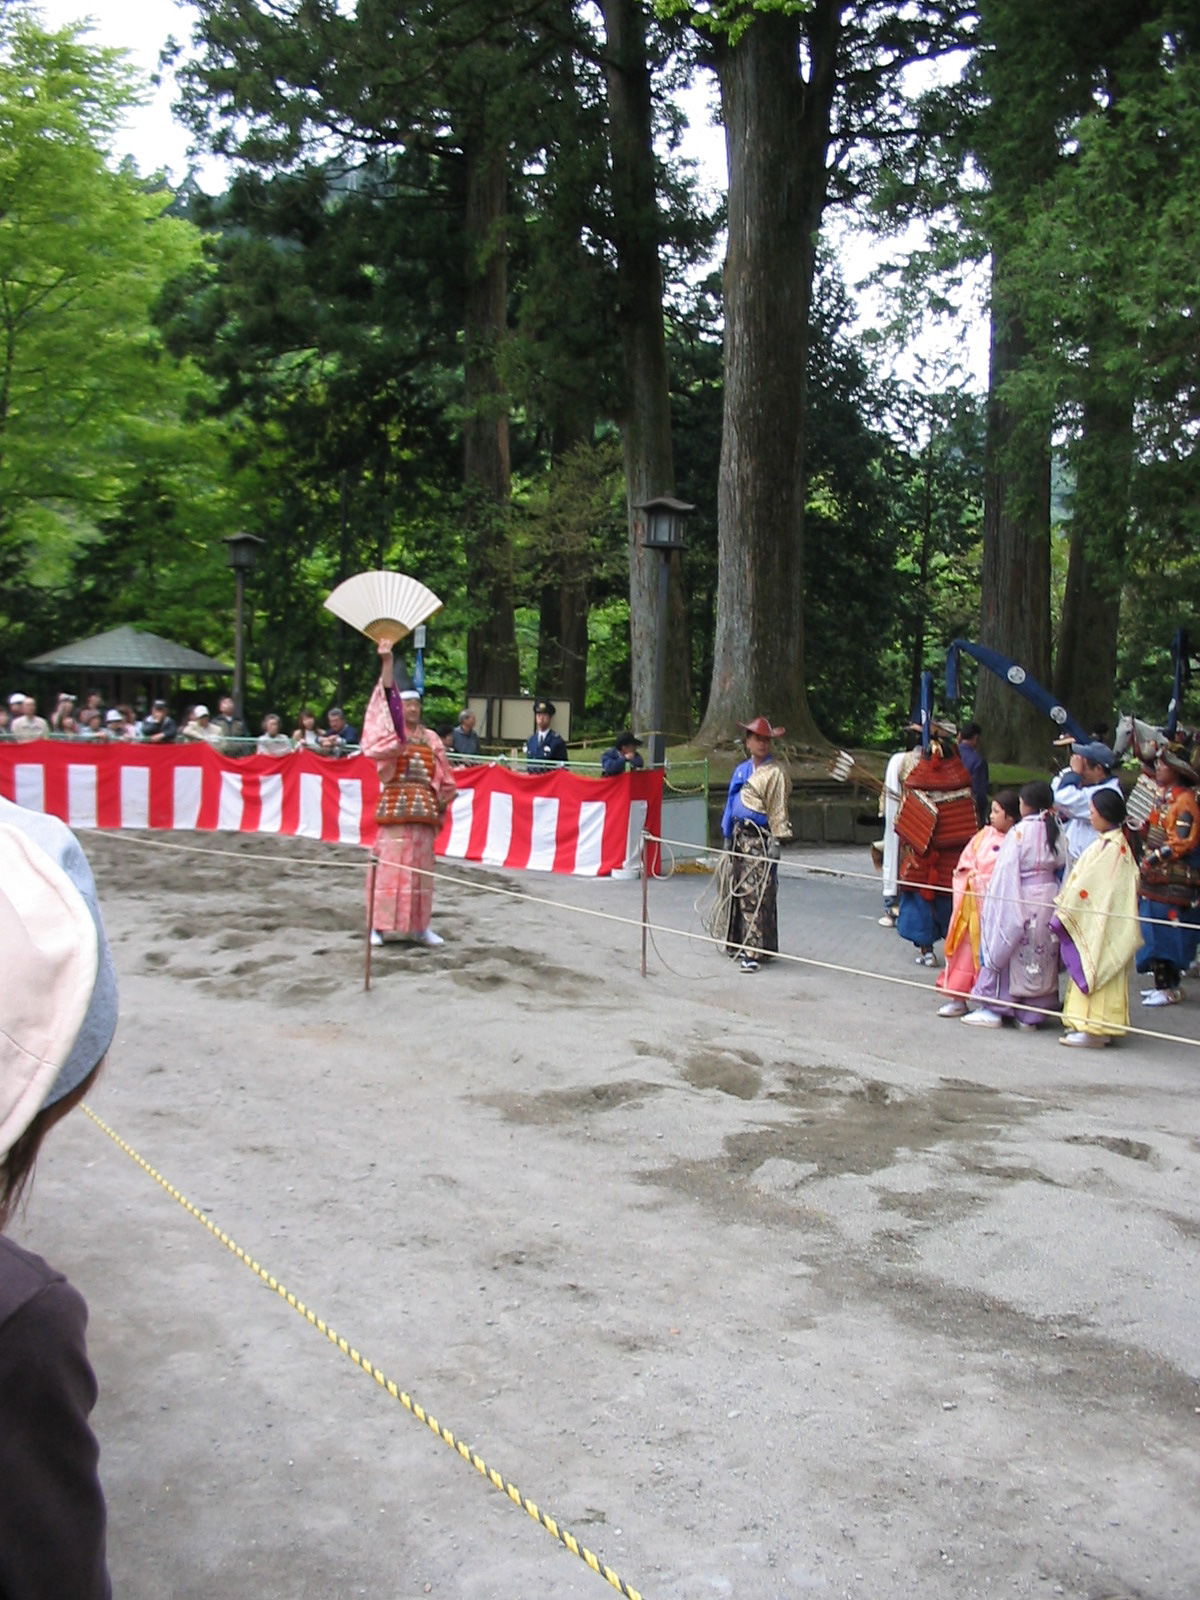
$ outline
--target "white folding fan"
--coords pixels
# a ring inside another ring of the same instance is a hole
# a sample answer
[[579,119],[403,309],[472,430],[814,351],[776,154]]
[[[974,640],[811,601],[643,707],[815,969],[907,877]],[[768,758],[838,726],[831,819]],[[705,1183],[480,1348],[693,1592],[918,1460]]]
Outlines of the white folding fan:
[[442,602],[431,590],[411,576],[391,571],[370,571],[355,575],[341,583],[326,599],[325,606],[346,623],[377,642],[384,640],[397,642],[442,608]]

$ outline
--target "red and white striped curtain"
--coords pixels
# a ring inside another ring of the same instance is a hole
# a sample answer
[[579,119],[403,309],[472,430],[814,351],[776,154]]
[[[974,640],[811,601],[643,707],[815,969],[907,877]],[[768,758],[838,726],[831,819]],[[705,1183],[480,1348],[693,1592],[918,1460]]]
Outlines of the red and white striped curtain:
[[[216,830],[292,835],[367,846],[374,844],[379,784],[374,764],[360,756],[338,759],[319,757],[304,749],[281,757],[226,758],[205,745],[110,745],[36,741],[0,744],[0,795],[25,807],[54,814],[74,828]],[[586,778],[562,769],[536,774],[515,773],[499,765],[456,769],[458,793],[442,825],[435,848],[439,856],[515,868],[599,877],[638,864],[642,830],[661,833],[662,772],[638,772],[611,779]]]

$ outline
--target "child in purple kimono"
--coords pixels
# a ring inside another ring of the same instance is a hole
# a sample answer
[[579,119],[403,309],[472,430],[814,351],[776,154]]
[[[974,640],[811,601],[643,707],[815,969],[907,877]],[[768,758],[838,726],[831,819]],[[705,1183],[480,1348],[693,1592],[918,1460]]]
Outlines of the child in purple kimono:
[[1053,810],[1053,797],[1049,783],[1039,781],[1026,784],[1020,791],[1021,819],[1004,838],[982,906],[980,921],[981,970],[969,996],[978,1006],[961,1019],[964,1024],[998,1029],[1006,1017],[1016,1016],[1020,1027],[1034,1029],[1047,1019],[1044,1013],[1058,1012],[1059,943],[1050,925],[1066,856],[1065,843]]

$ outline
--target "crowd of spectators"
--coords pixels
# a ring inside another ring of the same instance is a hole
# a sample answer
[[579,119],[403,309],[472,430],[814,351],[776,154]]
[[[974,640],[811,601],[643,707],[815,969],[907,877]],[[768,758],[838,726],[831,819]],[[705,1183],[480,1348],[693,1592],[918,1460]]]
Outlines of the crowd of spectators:
[[221,697],[215,716],[202,702],[189,705],[177,721],[167,700],[157,699],[139,713],[127,703],[105,706],[102,692],[93,689],[78,704],[75,696],[61,692],[49,720],[39,714],[36,698],[19,691],[9,695],[6,703],[0,706],[0,741],[30,741],[40,739],[158,744],[203,742],[228,755],[261,754],[279,756],[304,747],[335,758],[357,749],[358,733],[339,706],[330,707],[323,727],[310,707],[302,710],[290,736],[283,731],[283,721],[275,711],[264,715],[257,736],[236,716],[233,697]]

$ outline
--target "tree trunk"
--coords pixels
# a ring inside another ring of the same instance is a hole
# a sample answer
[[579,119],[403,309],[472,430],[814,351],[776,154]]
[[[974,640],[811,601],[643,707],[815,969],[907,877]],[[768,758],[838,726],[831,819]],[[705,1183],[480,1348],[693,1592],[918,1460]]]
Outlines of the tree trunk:
[[[842,8],[838,0],[816,0],[804,18],[770,13],[755,17],[735,47],[717,51],[729,165],[729,226],[725,269],[724,415],[718,498],[718,588],[712,684],[701,739],[711,744],[737,737],[737,723],[762,713],[785,725],[792,740],[814,743],[821,739],[808,707],[804,671],[803,623],[804,417],[809,315],[817,238],[826,196],[830,118]],[[807,34],[808,80],[799,71],[802,27]]]
[[1129,496],[1133,449],[1133,407],[1129,395],[1114,393],[1097,373],[1098,384],[1085,399],[1082,440],[1078,456],[1077,479],[1071,527],[1069,561],[1054,680],[1055,697],[1087,727],[1107,724],[1111,741],[1117,660],[1121,575],[1127,539]]
[[[559,581],[542,586],[539,599],[538,692],[571,702],[573,721],[583,715],[586,703],[588,652],[588,594],[585,568],[587,560],[587,530],[571,530],[558,558],[562,566]],[[594,415],[590,401],[579,395],[559,394],[551,429],[552,465],[562,460],[574,446],[591,442],[594,431]]]
[[[1028,346],[1018,313],[1005,302],[999,249],[993,248],[991,338],[985,470],[980,642],[1009,656],[1042,684],[1050,685],[1051,643],[1049,592],[1050,562],[1050,429],[1041,419],[1016,415],[1000,394],[1004,379],[1018,369]],[[975,709],[989,758],[1041,768],[1047,764],[1054,729],[1045,717],[995,675],[981,673]]]
[[928,577],[932,528],[932,493],[933,463],[936,421],[932,408],[929,415],[929,436],[925,452],[922,531],[919,561],[918,584],[911,664],[909,704],[911,708],[919,707],[922,677],[925,667],[926,629],[928,605]]
[[[651,732],[657,628],[658,553],[641,548],[635,505],[675,492],[671,434],[670,388],[662,307],[662,274],[658,251],[660,227],[656,193],[650,73],[645,44],[646,13],[638,0],[602,0],[606,34],[606,75],[612,174],[613,231],[617,257],[617,312],[625,374],[625,390],[620,420],[627,491],[629,539],[632,727]],[[664,726],[674,735],[687,735],[691,727],[689,653],[679,558],[673,557],[668,626],[667,679],[664,689]]]
[[516,694],[520,692],[519,662],[516,644],[512,553],[509,506],[511,492],[507,401],[498,372],[497,355],[506,333],[507,299],[507,153],[502,146],[491,144],[480,130],[463,141],[466,162],[464,360],[465,399],[464,448],[464,480],[468,495],[466,546],[469,585],[477,601],[477,619],[467,630],[467,689],[473,694]]

